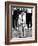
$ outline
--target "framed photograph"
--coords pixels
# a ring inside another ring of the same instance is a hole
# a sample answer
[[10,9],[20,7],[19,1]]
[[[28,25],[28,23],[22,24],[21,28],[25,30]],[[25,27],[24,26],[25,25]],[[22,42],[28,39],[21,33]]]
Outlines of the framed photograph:
[[5,44],[15,44],[28,43],[32,43],[37,42],[37,4],[36,3],[32,3],[18,2],[14,2],[9,1],[5,2]]

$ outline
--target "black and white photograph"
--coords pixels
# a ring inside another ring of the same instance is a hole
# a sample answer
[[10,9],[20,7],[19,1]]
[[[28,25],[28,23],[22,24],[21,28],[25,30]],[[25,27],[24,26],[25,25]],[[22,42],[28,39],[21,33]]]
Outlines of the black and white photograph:
[[26,7],[11,7],[11,26],[12,38],[23,38],[32,37],[32,8]]
[[37,8],[37,4],[35,3],[31,3],[17,2],[6,2],[5,5],[5,11],[6,9],[5,13],[6,17],[5,15],[6,19],[4,20],[6,20],[5,25],[6,25],[5,30],[6,28],[5,35],[6,44],[15,44],[26,43],[30,43],[34,42],[32,43],[37,42],[37,10],[36,12]]

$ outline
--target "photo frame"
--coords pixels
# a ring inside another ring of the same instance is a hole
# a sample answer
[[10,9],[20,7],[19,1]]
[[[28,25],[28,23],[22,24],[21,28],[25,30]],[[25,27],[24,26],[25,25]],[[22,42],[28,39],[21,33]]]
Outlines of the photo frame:
[[5,44],[9,45],[10,44],[16,44],[29,43],[33,43],[37,42],[37,4],[36,3],[32,3],[18,2],[14,2],[9,1],[5,2]]

